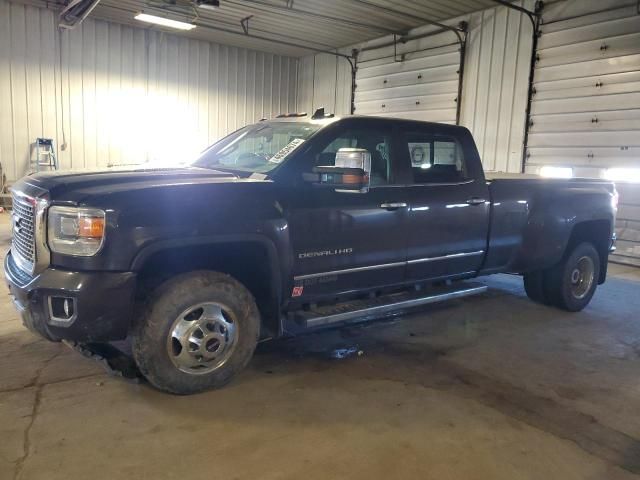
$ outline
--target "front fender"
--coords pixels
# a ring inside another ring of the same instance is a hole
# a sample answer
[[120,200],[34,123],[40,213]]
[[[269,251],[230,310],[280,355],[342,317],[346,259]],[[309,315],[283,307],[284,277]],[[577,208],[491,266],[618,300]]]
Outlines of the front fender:
[[256,243],[262,246],[266,249],[269,261],[269,266],[272,285],[276,287],[276,294],[279,305],[282,299],[283,283],[283,277],[282,272],[290,271],[290,260],[287,255],[280,255],[273,241],[264,235],[256,234],[238,234],[236,235],[217,235],[170,239],[155,241],[147,245],[138,252],[133,259],[131,265],[130,270],[134,272],[139,272],[143,267],[145,263],[151,256],[163,251],[179,248],[202,246],[209,246],[213,247],[223,244],[239,244]]

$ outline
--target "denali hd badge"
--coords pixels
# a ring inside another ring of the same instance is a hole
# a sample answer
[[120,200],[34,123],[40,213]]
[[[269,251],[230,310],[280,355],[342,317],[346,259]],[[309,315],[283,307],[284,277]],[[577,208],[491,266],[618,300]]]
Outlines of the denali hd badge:
[[319,251],[307,252],[299,253],[298,256],[299,259],[303,259],[319,257],[339,255],[345,255],[353,253],[353,248],[341,248],[339,249],[335,249]]

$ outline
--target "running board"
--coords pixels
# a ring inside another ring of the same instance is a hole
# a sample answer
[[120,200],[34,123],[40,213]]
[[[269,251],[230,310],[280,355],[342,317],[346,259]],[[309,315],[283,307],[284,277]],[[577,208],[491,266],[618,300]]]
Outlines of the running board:
[[479,294],[485,292],[489,287],[476,283],[466,283],[452,287],[444,287],[434,291],[425,296],[424,292],[401,293],[377,297],[373,299],[359,300],[318,308],[314,310],[296,312],[294,318],[297,323],[306,328],[311,328],[358,319],[363,320],[378,317],[382,317],[403,310],[411,308]]

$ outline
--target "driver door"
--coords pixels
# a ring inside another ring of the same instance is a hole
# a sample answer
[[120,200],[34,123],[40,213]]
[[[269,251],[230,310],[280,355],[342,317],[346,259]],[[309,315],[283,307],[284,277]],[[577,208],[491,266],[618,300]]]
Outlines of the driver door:
[[408,199],[404,188],[395,188],[397,157],[392,125],[373,119],[360,119],[349,128],[342,126],[319,142],[317,147],[309,152],[305,159],[307,172],[315,166],[333,166],[339,148],[353,148],[366,149],[371,155],[370,189],[365,193],[343,192],[330,187],[319,187],[309,184],[301,184],[287,212],[290,235],[294,253],[293,266],[295,287],[292,296],[301,296],[306,301],[325,296],[401,283],[405,278],[407,209]]

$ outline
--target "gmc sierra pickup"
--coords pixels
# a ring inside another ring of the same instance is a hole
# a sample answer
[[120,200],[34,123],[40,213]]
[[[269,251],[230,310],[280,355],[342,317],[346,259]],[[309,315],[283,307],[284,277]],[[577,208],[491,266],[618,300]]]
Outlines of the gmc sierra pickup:
[[613,183],[595,180],[486,179],[472,136],[466,128],[417,121],[363,117],[335,118],[318,111],[315,115],[289,114],[242,128],[211,146],[188,168],[70,173],[50,172],[25,177],[13,186],[13,240],[4,266],[10,292],[27,328],[52,341],[107,342],[130,337],[135,361],[143,375],[158,388],[181,395],[223,385],[249,362],[258,341],[331,325],[394,314],[407,308],[483,292],[487,287],[465,280],[500,272],[522,273],[527,294],[534,301],[576,312],[588,305],[598,284],[605,282],[608,254],[613,248],[617,195]]

